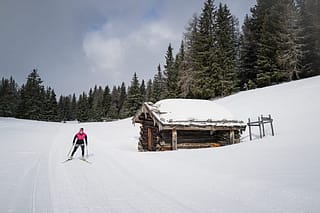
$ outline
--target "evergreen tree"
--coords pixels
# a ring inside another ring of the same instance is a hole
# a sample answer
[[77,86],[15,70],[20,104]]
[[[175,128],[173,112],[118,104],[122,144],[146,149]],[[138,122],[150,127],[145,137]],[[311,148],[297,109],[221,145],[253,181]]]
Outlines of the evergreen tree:
[[177,55],[176,56],[174,65],[174,69],[175,69],[177,73],[176,87],[177,85],[176,92],[176,97],[184,97],[182,87],[182,83],[181,83],[183,76],[185,72],[186,67],[185,64],[185,52],[184,41],[181,41],[181,43],[179,51]]
[[[246,15],[242,28],[242,33],[240,37],[240,68],[238,77],[240,82],[240,88],[243,89],[253,89],[250,87],[248,87],[249,83],[247,82],[251,81],[250,86],[254,87],[255,83],[254,82],[256,78],[257,72],[256,73],[257,51],[258,42],[257,37],[255,31],[255,22],[253,18],[249,18],[249,17],[250,16]],[[254,11],[254,9],[251,10]]]
[[73,94],[71,99],[70,112],[70,120],[76,120],[77,114],[77,101],[76,96],[77,95]]
[[279,7],[279,11],[282,12],[283,16],[280,16],[279,22],[282,23],[282,27],[279,33],[279,48],[278,52],[279,56],[279,63],[285,80],[299,79],[301,71],[301,66],[300,62],[303,56],[302,49],[303,44],[302,43],[301,31],[299,27],[299,17],[297,8],[294,0],[282,0],[278,2]]
[[223,96],[230,95],[234,91],[237,84],[236,80],[237,58],[237,43],[236,28],[235,24],[237,23],[235,19],[231,14],[227,6],[220,3],[219,7],[217,11],[216,30],[216,47],[212,59],[213,67],[215,68],[214,75],[210,76],[216,81],[212,82],[214,88],[214,92],[215,96]]
[[153,83],[151,79],[149,79],[147,83],[146,92],[146,96],[145,101],[147,102],[151,102],[152,100],[152,95],[153,97],[152,91]]
[[15,117],[19,99],[18,92],[18,86],[11,76],[10,79],[8,79],[2,78],[1,82],[0,83],[0,116],[5,117]]
[[215,96],[214,88],[217,80],[217,64],[215,63],[215,59],[217,51],[216,46],[216,37],[215,33],[216,21],[216,9],[213,0],[208,0],[204,3],[204,7],[200,16],[198,30],[198,34],[196,38],[195,44],[197,49],[196,60],[200,66],[198,71],[196,71],[196,78],[195,87],[193,93],[196,98],[207,99]]
[[196,76],[199,69],[200,71],[201,65],[200,60],[198,60],[199,45],[198,44],[199,31],[198,26],[199,20],[198,16],[194,13],[192,20],[190,21],[185,33],[184,34],[185,38],[184,55],[184,59],[182,63],[183,65],[180,70],[179,75],[179,86],[181,89],[181,97],[193,98],[195,97],[194,93],[196,85]]
[[119,105],[120,101],[120,93],[116,86],[114,86],[111,93],[111,104],[108,117],[113,120],[114,119],[119,119],[119,113],[120,109]]
[[165,58],[165,62],[166,60],[164,67],[165,68],[164,72],[164,76],[166,87],[166,97],[169,98],[173,98],[177,97],[178,71],[175,66],[175,61],[173,55],[173,49],[171,46],[171,44],[169,44]]
[[141,82],[140,89],[140,93],[142,97],[143,102],[147,101],[146,100],[146,89],[145,82],[143,79]]
[[152,96],[151,101],[155,103],[156,102],[165,98],[165,83],[161,69],[161,67],[159,63],[157,70],[157,73],[154,77],[152,88]]
[[84,91],[79,97],[77,105],[77,120],[81,122],[85,122],[89,120],[89,108],[88,97],[86,93]]
[[125,110],[127,117],[133,116],[141,106],[143,102],[143,97],[141,93],[140,84],[136,73],[134,73],[134,75],[132,79],[130,87],[128,90],[128,94],[127,99],[125,105]]
[[56,95],[54,91],[51,87],[48,87],[45,92],[45,96],[42,108],[41,119],[41,120],[48,121],[57,121],[58,117],[58,106],[56,98]]
[[18,115],[16,115],[20,118],[36,120],[41,120],[42,116],[42,108],[43,104],[42,104],[45,98],[44,88],[42,84],[42,81],[36,69],[35,69],[28,75],[26,84],[22,86],[20,93],[21,93],[21,99],[18,108]]
[[303,54],[301,61],[301,66],[302,64],[301,71],[302,69],[301,77],[308,77],[320,74],[320,11],[320,7],[319,0],[298,0],[297,2],[299,10],[300,17],[299,26],[301,30],[302,45],[301,49]]
[[119,107],[118,112],[119,118],[125,118],[126,116],[124,110],[124,105],[126,101],[127,97],[127,93],[125,84],[123,81],[120,88],[118,88],[119,94]]
[[101,108],[102,112],[102,116],[104,120],[108,120],[110,119],[109,117],[109,113],[111,105],[111,100],[112,102],[111,97],[110,90],[108,86],[106,86],[104,90],[102,104]]

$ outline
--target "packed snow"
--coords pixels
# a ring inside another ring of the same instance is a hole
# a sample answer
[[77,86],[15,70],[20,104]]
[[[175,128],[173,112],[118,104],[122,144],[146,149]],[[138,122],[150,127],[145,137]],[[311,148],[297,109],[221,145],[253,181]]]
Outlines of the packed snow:
[[[320,154],[320,143],[318,130],[320,107],[319,93],[320,89],[320,77],[316,77],[270,87],[243,92],[214,101],[232,112],[236,118],[246,121],[249,117],[254,121],[258,116],[271,114],[274,119],[275,136],[271,136],[270,129],[266,126],[266,137],[259,139],[258,129],[253,129],[254,140],[250,142],[247,129],[242,138],[242,143],[216,148],[159,152],[138,152],[139,125],[133,126],[130,119],[107,123],[52,123],[4,118],[0,118],[1,149],[0,154],[0,212],[31,212],[68,213],[73,212],[82,213],[117,212],[121,213],[136,212],[202,212],[320,212]],[[63,163],[70,148],[73,137],[80,127],[84,127],[89,139],[89,163],[79,160],[81,151],[77,151],[75,160]]]

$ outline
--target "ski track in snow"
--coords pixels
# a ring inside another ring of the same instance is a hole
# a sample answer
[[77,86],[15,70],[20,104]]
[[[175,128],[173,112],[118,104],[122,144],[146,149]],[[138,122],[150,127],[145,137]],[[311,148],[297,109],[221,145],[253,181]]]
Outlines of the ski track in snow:
[[[0,133],[2,137],[0,155],[0,212],[55,213],[111,213],[144,212],[148,213],[177,212],[299,212],[320,212],[320,206],[318,199],[320,195],[320,158],[318,152],[320,147],[317,130],[319,121],[320,101],[317,94],[320,89],[320,77],[241,93],[217,100],[218,103],[231,109],[236,116],[245,121],[249,117],[254,118],[258,115],[271,113],[275,121],[275,137],[270,137],[270,130],[266,127],[267,137],[259,140],[256,129],[254,140],[249,142],[247,129],[242,139],[244,143],[212,149],[192,150],[180,150],[172,152],[137,152],[139,125],[133,127],[130,119],[107,123],[51,123],[4,118],[0,118]],[[72,143],[73,135],[83,126],[88,135],[89,145],[89,163],[79,160],[81,149],[77,150],[74,160],[63,163]]]

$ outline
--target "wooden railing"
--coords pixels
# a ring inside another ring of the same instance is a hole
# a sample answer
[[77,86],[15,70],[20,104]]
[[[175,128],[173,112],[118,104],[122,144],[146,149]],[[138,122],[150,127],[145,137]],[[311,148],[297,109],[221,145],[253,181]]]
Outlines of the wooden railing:
[[274,134],[273,119],[271,117],[270,113],[268,116],[269,117],[266,117],[262,115],[259,118],[258,116],[258,121],[251,121],[249,117],[248,122],[247,124],[249,128],[249,132],[250,140],[252,140],[252,131],[251,127],[257,127],[259,128],[259,132],[260,138],[264,137],[265,135],[265,124],[271,123],[270,124],[272,136],[274,136]]

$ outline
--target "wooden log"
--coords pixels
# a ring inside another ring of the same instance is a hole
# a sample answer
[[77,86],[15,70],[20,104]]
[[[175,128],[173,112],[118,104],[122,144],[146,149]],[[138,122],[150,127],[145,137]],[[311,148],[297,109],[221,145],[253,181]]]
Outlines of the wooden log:
[[177,131],[174,127],[172,130],[172,150],[177,150],[178,146],[177,147],[178,144],[177,135]]
[[234,144],[235,134],[234,136],[234,131],[230,131],[230,144]]

